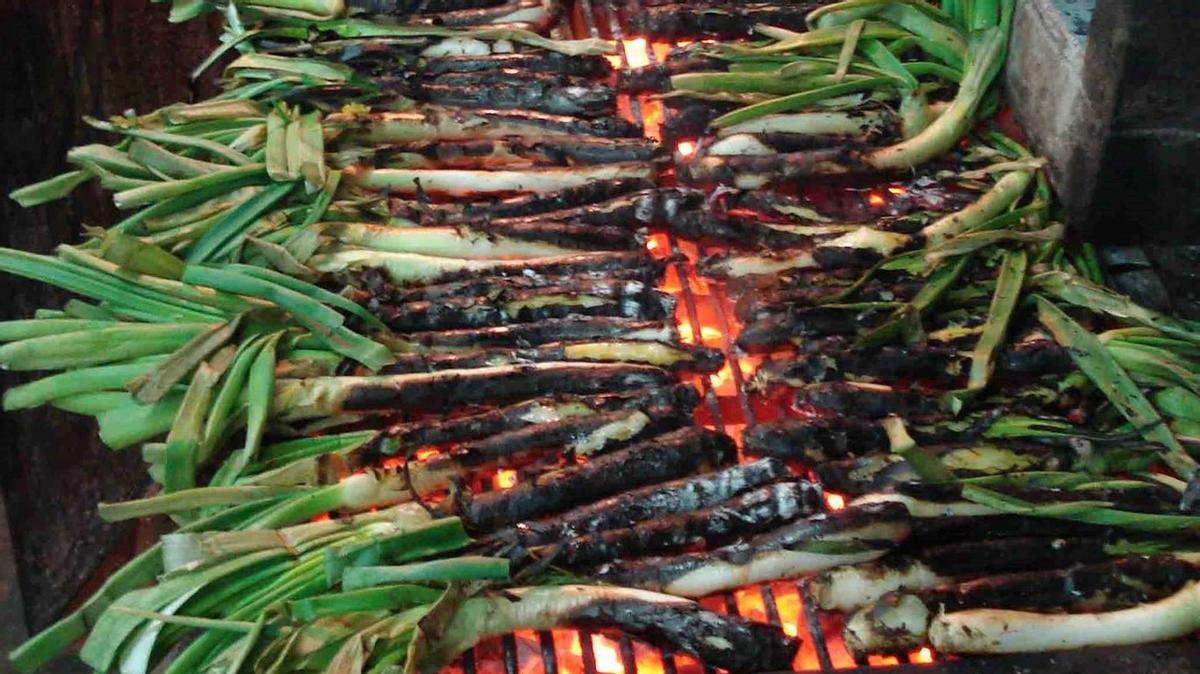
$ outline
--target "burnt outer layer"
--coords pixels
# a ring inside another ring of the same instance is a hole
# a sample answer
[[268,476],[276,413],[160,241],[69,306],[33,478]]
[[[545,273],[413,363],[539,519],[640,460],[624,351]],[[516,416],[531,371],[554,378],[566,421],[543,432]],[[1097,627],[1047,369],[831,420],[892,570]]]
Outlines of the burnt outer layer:
[[409,333],[405,338],[423,346],[455,348],[468,347],[533,346],[562,341],[592,341],[602,339],[620,339],[633,338],[640,333],[650,331],[657,333],[672,331],[663,322],[621,318],[572,316],[564,318],[486,328],[430,332]]
[[771,458],[727,467],[710,473],[627,491],[571,510],[548,519],[522,523],[503,533],[500,538],[530,547],[613,529],[627,528],[637,523],[678,513],[698,510],[719,504],[744,491],[787,476],[788,470],[784,464]]
[[695,603],[665,604],[627,600],[590,602],[573,616],[572,623],[582,627],[599,627],[614,626],[631,635],[660,646],[694,655],[708,665],[736,674],[789,670],[800,644],[800,640],[788,636],[777,627],[732,616],[724,616],[705,610]]
[[697,427],[688,427],[597,458],[581,465],[572,465],[519,484],[510,489],[473,496],[461,493],[457,509],[471,530],[481,532],[554,513],[630,489],[679,477],[730,462],[736,456],[736,447],[728,436]]
[[759,555],[779,550],[803,549],[806,544],[821,541],[829,536],[852,537],[855,531],[862,530],[879,523],[905,521],[909,520],[905,506],[895,503],[881,503],[847,508],[826,514],[819,514],[758,535],[748,541],[736,543],[708,552],[624,560],[603,564],[594,574],[605,582],[653,590],[662,590],[687,574],[717,563],[743,566],[750,563]]
[[615,410],[528,426],[458,445],[451,450],[451,454],[463,465],[469,466],[491,464],[502,458],[535,449],[566,446],[583,439],[604,426],[628,420],[636,414],[643,414],[649,419],[641,430],[628,439],[609,438],[600,449],[609,450],[638,438],[643,438],[673,430],[687,423],[687,414],[684,410],[669,406],[652,407]]
[[618,364],[590,364],[558,363],[544,367],[537,365],[522,365],[475,370],[456,370],[424,375],[398,375],[405,379],[399,383],[363,384],[348,392],[342,404],[342,409],[347,412],[382,410],[405,410],[448,409],[460,405],[488,403],[494,404],[546,394],[587,394],[668,385],[674,378],[668,371],[653,367]]
[[567,539],[559,546],[550,546],[545,554],[552,554],[556,563],[571,567],[593,565],[609,560],[678,551],[701,543],[708,548],[730,543],[739,538],[763,532],[819,510],[822,505],[820,488],[808,482],[796,481],[773,484],[744,493],[715,506],[640,522],[631,527],[608,530]]
[[746,351],[759,351],[768,350],[800,337],[821,337],[835,335],[853,335],[860,331],[880,324],[892,313],[886,309],[864,309],[821,306],[791,310],[763,317],[746,326],[738,339],[738,345]]
[[879,418],[893,414],[908,417],[933,417],[941,414],[941,403],[938,395],[929,391],[915,388],[902,389],[889,387],[859,386],[841,382],[830,382],[808,385],[798,389],[795,398],[796,404],[806,404],[843,414],[868,418]]
[[[587,253],[551,258],[543,262],[536,258],[496,269],[492,273],[496,276],[541,274],[548,275],[571,275],[588,272],[603,272],[641,266],[662,266],[662,263],[656,260],[645,251],[611,252]],[[472,278],[478,275],[478,270],[465,270],[442,275],[436,280],[440,283]]]
[[573,275],[484,276],[453,282],[407,288],[396,288],[377,277],[369,292],[376,302],[371,308],[380,303],[402,304],[406,302],[439,300],[454,297],[493,296],[501,293],[558,286],[575,286],[586,283],[606,281],[638,281],[655,286],[658,281],[658,268],[654,265],[641,265],[632,268],[602,272],[585,272]]
[[1200,567],[1168,556],[1137,555],[1114,560],[1051,571],[1041,570],[986,577],[920,592],[922,600],[941,607],[948,612],[977,608],[997,608],[1032,611],[1107,611],[1118,610],[1161,599],[1175,592],[1186,583],[1200,579]]
[[[748,293],[738,298],[735,307],[735,314],[742,322],[750,322],[789,310],[813,307],[829,301],[841,300],[847,286],[825,286],[785,287],[767,290],[757,293]],[[863,302],[909,301],[921,287],[921,282],[887,284],[872,280],[853,293],[846,301]]]
[[478,328],[577,316],[608,316],[648,320],[661,320],[674,313],[675,298],[639,281],[596,281],[567,286],[508,291],[476,297],[459,297],[381,306],[374,313],[395,332],[416,332]]
[[1031,569],[1065,568],[1076,564],[1097,562],[1106,558],[1104,538],[1069,538],[1037,536],[961,542],[929,547],[917,551],[913,554],[940,575],[951,577],[980,576]]
[[346,4],[351,9],[370,14],[383,14],[405,16],[409,15],[436,12],[446,12],[491,7],[504,4],[506,0],[348,0]]
[[490,219],[531,216],[598,203],[637,191],[653,189],[656,185],[649,179],[632,178],[624,179],[594,181],[583,185],[545,193],[532,193],[504,199],[465,203],[432,204],[403,200],[393,200],[390,207],[394,215],[430,224],[462,222],[477,219]]
[[454,443],[501,433],[537,423],[539,411],[560,405],[577,404],[596,410],[612,410],[650,406],[672,405],[690,414],[698,402],[699,397],[695,388],[687,384],[675,384],[670,386],[591,396],[570,396],[544,397],[464,416],[398,424],[388,429],[385,434],[386,453],[397,453],[409,448]]
[[616,92],[612,87],[583,80],[558,83],[554,77],[535,76],[533,72],[520,79],[493,76],[489,73],[451,73],[409,88],[410,94],[432,103],[451,106],[540,111],[552,114],[591,117],[614,114],[616,109]]
[[[615,362],[610,359],[567,358],[567,350],[571,344],[552,344],[538,347],[505,349],[485,349],[468,352],[398,354],[395,362],[384,367],[379,373],[394,374],[417,372],[432,372],[451,369],[465,369],[483,367],[491,365],[573,360],[585,362]],[[723,352],[719,349],[692,344],[676,343],[668,347],[688,357],[667,367],[673,371],[714,372],[720,369],[724,361]],[[639,362],[638,358],[627,353],[622,354],[621,362]],[[655,342],[626,342],[631,348],[641,344],[656,346]]]
[[[1157,485],[1134,488],[1094,488],[1070,490],[1008,485],[1001,483],[989,484],[987,488],[1033,503],[1053,503],[1087,501],[1101,501],[1110,503],[1114,508],[1137,512],[1166,514],[1178,512],[1178,493],[1164,485]],[[898,493],[920,500],[942,503],[962,500],[962,485],[958,483],[939,483],[907,482],[895,486]]]
[[876,422],[841,417],[808,419],[787,418],[756,425],[747,429],[744,435],[745,450],[750,454],[788,459],[804,459],[814,461],[823,461],[883,451],[889,448],[887,435]]
[[[606,77],[612,73],[612,65],[601,55],[568,55],[556,52],[536,52],[493,54],[486,56],[448,56],[426,59],[416,69],[423,74],[433,76],[450,73],[477,72],[499,70],[520,70],[590,77]],[[476,0],[490,3],[499,4],[499,0]]]
[[763,24],[800,31],[808,30],[804,16],[822,4],[817,2],[779,3],[717,3],[707,4],[669,4],[643,8],[642,12],[634,13],[629,20],[629,33],[667,39],[709,37],[732,39],[752,37],[755,24]]
[[[849,349],[822,349],[799,355],[789,362],[773,361],[760,368],[759,373],[766,381],[794,383],[835,381],[847,378],[869,378],[885,382],[901,380],[926,382],[938,386],[952,386],[960,384],[969,366],[969,355],[964,355],[962,349],[949,346],[916,345],[912,346],[886,346],[873,351]],[[995,376],[1000,379],[1026,379],[1043,375],[1060,375],[1076,369],[1067,350],[1042,340],[1010,346],[1000,351],[996,361]]]

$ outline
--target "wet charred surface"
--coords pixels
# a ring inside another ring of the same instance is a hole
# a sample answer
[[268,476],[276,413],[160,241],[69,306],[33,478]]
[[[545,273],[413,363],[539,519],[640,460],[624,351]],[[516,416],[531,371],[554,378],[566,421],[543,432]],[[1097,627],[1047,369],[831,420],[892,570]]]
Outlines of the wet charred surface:
[[443,409],[463,404],[499,403],[553,393],[587,394],[667,385],[674,380],[669,372],[657,368],[624,365],[567,366],[551,368],[518,365],[506,368],[501,372],[477,371],[456,371],[452,373],[438,373],[398,385],[370,384],[358,387],[347,395],[342,406],[345,411]]
[[628,601],[597,601],[589,604],[575,615],[573,622],[581,626],[616,626],[628,633],[661,646],[695,655],[705,662],[735,674],[788,669],[800,644],[798,640],[787,636],[773,626],[709,612],[694,604],[668,605]]

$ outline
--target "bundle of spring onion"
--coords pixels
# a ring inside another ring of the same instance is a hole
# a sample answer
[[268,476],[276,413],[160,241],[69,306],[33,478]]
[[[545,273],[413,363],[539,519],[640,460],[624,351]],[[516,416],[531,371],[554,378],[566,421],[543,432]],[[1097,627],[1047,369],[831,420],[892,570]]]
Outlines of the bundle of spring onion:
[[[806,30],[800,32],[764,23],[755,27],[767,42],[696,45],[663,67],[669,75],[670,96],[684,99],[676,105],[696,110],[679,116],[709,118],[717,137],[700,143],[699,152],[680,163],[680,175],[691,181],[732,183],[744,187],[759,187],[765,170],[791,177],[828,172],[904,170],[933,160],[950,150],[978,119],[989,117],[998,99],[994,81],[1004,62],[1014,3],[1009,0],[950,4],[942,9],[924,2],[861,2],[852,0],[819,6],[805,17]],[[726,111],[713,118],[702,110]]]

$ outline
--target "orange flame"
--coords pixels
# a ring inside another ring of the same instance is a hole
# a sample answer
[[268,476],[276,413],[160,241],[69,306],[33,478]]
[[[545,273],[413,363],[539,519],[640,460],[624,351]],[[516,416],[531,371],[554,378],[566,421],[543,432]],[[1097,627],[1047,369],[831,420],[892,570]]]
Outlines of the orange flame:
[[901,196],[907,193],[907,189],[902,186],[892,186],[887,188],[887,191],[891,194],[897,196]]
[[827,493],[824,496],[826,506],[829,510],[834,511],[840,510],[846,507],[845,496],[835,493]]
[[682,158],[691,157],[696,151],[696,144],[691,141],[680,141],[677,146],[677,151]]
[[635,69],[648,66],[650,62],[647,46],[647,42],[645,38],[634,38],[623,41],[626,58],[630,68]]
[[922,664],[933,663],[934,659],[931,649],[927,647],[924,647],[910,654],[910,660],[915,663]]
[[517,471],[503,468],[498,470],[492,481],[496,489],[501,490],[509,489],[517,484]]
[[881,194],[871,191],[868,196],[868,202],[870,206],[875,207],[879,207],[885,205],[885,198]]

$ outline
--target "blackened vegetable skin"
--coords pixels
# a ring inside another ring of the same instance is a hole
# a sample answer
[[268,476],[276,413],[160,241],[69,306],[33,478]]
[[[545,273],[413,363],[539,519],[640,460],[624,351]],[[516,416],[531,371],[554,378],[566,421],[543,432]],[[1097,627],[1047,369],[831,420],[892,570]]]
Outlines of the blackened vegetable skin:
[[[571,417],[557,421],[532,425],[461,444],[453,448],[449,454],[463,465],[470,466],[489,464],[519,453],[539,449],[567,446],[610,424],[625,422],[635,415],[644,415],[645,426],[632,437],[639,438],[661,434],[678,428],[688,422],[688,412],[671,406],[654,407],[612,410],[579,417]],[[609,439],[602,449],[606,450],[628,443],[628,440]]]
[[[552,258],[527,260],[492,270],[493,274],[498,276],[539,274],[544,275],[571,275],[592,272],[601,272],[638,266],[663,267],[663,263],[656,260],[644,251],[615,251],[607,252],[584,253]],[[466,270],[444,274],[436,280],[440,283],[468,279],[478,275],[478,270]]]
[[558,82],[551,78],[533,76],[521,78],[479,77],[491,73],[451,73],[420,84],[409,92],[425,101],[442,105],[496,109],[531,110],[552,114],[591,117],[615,114],[617,93],[609,86],[585,80]]
[[626,269],[622,269],[605,272],[589,272],[573,275],[484,276],[448,283],[407,288],[397,288],[385,282],[372,287],[370,291],[376,302],[399,304],[408,302],[440,300],[453,297],[492,296],[500,293],[558,286],[568,286],[605,281],[637,281],[656,286],[659,280],[658,267],[654,265],[644,265]]
[[809,419],[787,418],[756,425],[746,430],[743,438],[746,451],[751,454],[786,459],[803,459],[819,462],[888,450],[888,436],[876,422],[842,417]]
[[1160,599],[1173,593],[1188,582],[1200,579],[1200,567],[1169,556],[1137,555],[1114,560],[1047,571],[1043,569],[980,578],[920,592],[920,597],[928,605],[938,606],[948,612],[977,608],[999,608],[1017,610],[1058,612],[1063,610],[1076,611],[1117,610]]
[[670,78],[674,75],[690,72],[707,71],[721,71],[726,69],[727,63],[719,59],[702,56],[687,56],[677,58],[671,57],[664,63],[654,64],[632,69],[618,73],[617,88],[621,92],[638,93],[650,91],[663,92],[670,90]]
[[[941,387],[949,387],[961,384],[969,364],[969,355],[956,347],[921,344],[912,346],[886,346],[873,351],[866,351],[847,348],[818,348],[787,361],[773,361],[760,368],[759,373],[764,382],[797,384],[837,380],[849,378],[883,381],[918,381]],[[995,371],[996,379],[1012,381],[1047,375],[1063,375],[1075,369],[1066,349],[1039,341],[1008,346],[998,353]]]
[[404,336],[412,342],[428,348],[458,348],[469,347],[480,348],[504,346],[540,345],[560,341],[592,341],[600,339],[641,339],[643,335],[650,335],[657,340],[674,340],[673,329],[662,322],[608,317],[578,317],[574,317],[478,329],[412,333]]
[[796,405],[809,405],[838,413],[866,418],[879,418],[891,415],[897,415],[909,418],[935,418],[943,414],[939,397],[936,393],[916,388],[898,388],[875,385],[856,385],[843,382],[829,382],[807,385],[798,389],[795,398]]
[[[552,344],[538,347],[503,349],[485,349],[462,353],[398,354],[395,361],[381,369],[382,374],[396,374],[414,372],[431,372],[450,369],[466,369],[492,365],[555,361],[612,362],[648,362],[637,358],[628,356],[618,359],[568,357],[572,344]],[[718,349],[698,345],[678,343],[661,345],[655,342],[630,342],[622,344],[635,349],[640,345],[654,347],[661,346],[686,354],[688,358],[669,365],[660,365],[674,371],[686,371],[706,373],[716,372],[724,363],[723,353]]]
[[346,4],[349,8],[365,14],[381,14],[403,16],[414,14],[432,12],[446,12],[491,7],[504,4],[505,0],[348,0]]
[[554,137],[540,138],[485,139],[452,141],[416,141],[392,144],[377,150],[372,157],[373,166],[382,168],[393,165],[397,156],[418,155],[443,168],[483,169],[500,165],[553,166],[648,161],[655,159],[658,154],[658,147],[647,139],[581,137],[570,139]]
[[477,532],[484,532],[556,512],[633,488],[676,478],[701,470],[709,469],[733,461],[737,448],[728,436],[697,427],[688,427],[597,458],[581,465],[571,466],[540,476],[536,480],[520,483],[508,490],[472,496],[460,494],[458,510],[470,529]]
[[630,17],[629,33],[667,39],[707,37],[714,37],[728,39],[747,38],[753,35],[754,25],[760,23],[800,31],[808,30],[804,16],[821,5],[815,2],[785,3],[718,3],[706,4],[670,4],[648,7]]
[[789,670],[801,641],[783,633],[779,628],[733,616],[723,616],[703,609],[697,604],[659,604],[618,600],[610,602],[593,602],[582,609],[572,621],[578,626],[615,626],[633,636],[691,654],[707,664],[734,674]]
[[1067,538],[1038,536],[1027,538],[1011,538],[953,543],[923,548],[912,553],[939,575],[950,577],[972,577],[1034,569],[1063,568],[1082,563],[1094,563],[1107,558],[1104,538]]
[[917,519],[913,521],[912,532],[905,545],[914,549],[939,545],[949,542],[983,541],[1007,538],[1027,538],[1039,536],[1088,538],[1104,536],[1109,532],[1108,528],[1097,525],[1049,518],[1033,518],[1016,515],[992,515],[988,516],[957,516]]
[[680,180],[687,184],[722,184],[746,186],[746,180],[753,180],[759,184],[803,178],[821,173],[841,173],[861,165],[854,152],[841,146],[801,152],[755,155],[705,156],[688,159],[677,164],[677,174]]
[[765,553],[782,550],[799,549],[832,536],[850,534],[858,530],[866,531],[877,525],[892,523],[903,525],[909,519],[903,504],[889,503],[847,508],[827,514],[819,514],[759,535],[745,542],[736,543],[705,553],[688,553],[666,557],[649,557],[632,560],[623,560],[603,565],[595,573],[603,581],[626,586],[662,591],[696,572],[716,566],[737,568],[746,566]]
[[742,349],[753,352],[761,352],[790,342],[792,338],[807,337],[821,337],[835,335],[852,335],[880,324],[890,315],[890,310],[881,308],[849,309],[840,307],[821,306],[800,309],[788,310],[782,313],[767,315],[746,326],[738,338],[738,344]]
[[639,281],[597,281],[580,283],[574,286],[539,288],[472,297],[459,297],[381,306],[374,313],[395,332],[415,332],[477,328],[564,318],[571,316],[608,316],[647,320],[663,320],[674,312],[674,298]]
[[[846,291],[845,286],[824,286],[786,287],[745,294],[737,299],[735,306],[735,314],[742,322],[751,322],[788,311],[812,307],[839,297]],[[909,301],[920,288],[920,283],[885,284],[872,281],[853,293],[846,301],[863,302]]]
[[425,375],[413,375],[401,385],[363,384],[349,392],[341,405],[345,412],[385,410],[406,410],[447,409],[457,405],[488,403],[494,404],[553,393],[588,394],[667,385],[673,381],[673,375],[659,368],[618,364],[545,363],[470,370],[455,370]]
[[[612,73],[612,65],[601,55],[570,55],[546,51],[547,52],[494,54],[486,56],[449,56],[426,59],[417,69],[424,75],[435,76],[447,73],[457,73],[499,70],[520,70],[590,77],[606,77]],[[484,2],[499,4],[498,0],[478,0]]]
[[670,386],[586,397],[574,396],[543,397],[484,412],[457,417],[397,424],[387,429],[384,435],[391,453],[402,452],[408,448],[455,443],[496,434],[537,423],[540,411],[562,405],[578,404],[595,410],[613,410],[652,406],[671,405],[690,414],[698,402],[699,397],[695,388],[687,384],[675,384]]
[[594,565],[608,560],[677,551],[702,542],[707,548],[723,545],[742,537],[763,532],[819,510],[822,503],[819,487],[807,482],[795,481],[765,486],[737,496],[715,506],[637,523],[631,527],[604,531],[570,538],[558,546],[548,546],[545,554],[552,554],[556,563],[571,567]]
[[[1109,502],[1114,508],[1136,512],[1164,514],[1178,512],[1178,493],[1163,484],[1136,488],[1088,488],[1065,490],[1039,487],[1015,486],[1002,483],[988,484],[989,489],[1010,495],[1032,503],[1050,503],[1085,501]],[[942,503],[962,500],[962,485],[958,483],[930,483],[913,481],[897,485],[895,491],[899,494],[923,501]]]
[[584,185],[546,193],[533,193],[495,201],[486,201],[463,204],[423,204],[418,202],[394,200],[390,203],[392,214],[428,224],[446,224],[477,219],[490,219],[531,216],[597,203],[633,192],[655,188],[653,181],[641,179],[619,179],[593,182]]
[[627,491],[571,510],[547,519],[522,523],[502,534],[500,538],[530,547],[613,529],[630,527],[637,523],[678,513],[698,510],[719,504],[742,492],[785,477],[789,474],[783,463],[773,459],[764,459],[727,467],[710,473]]

